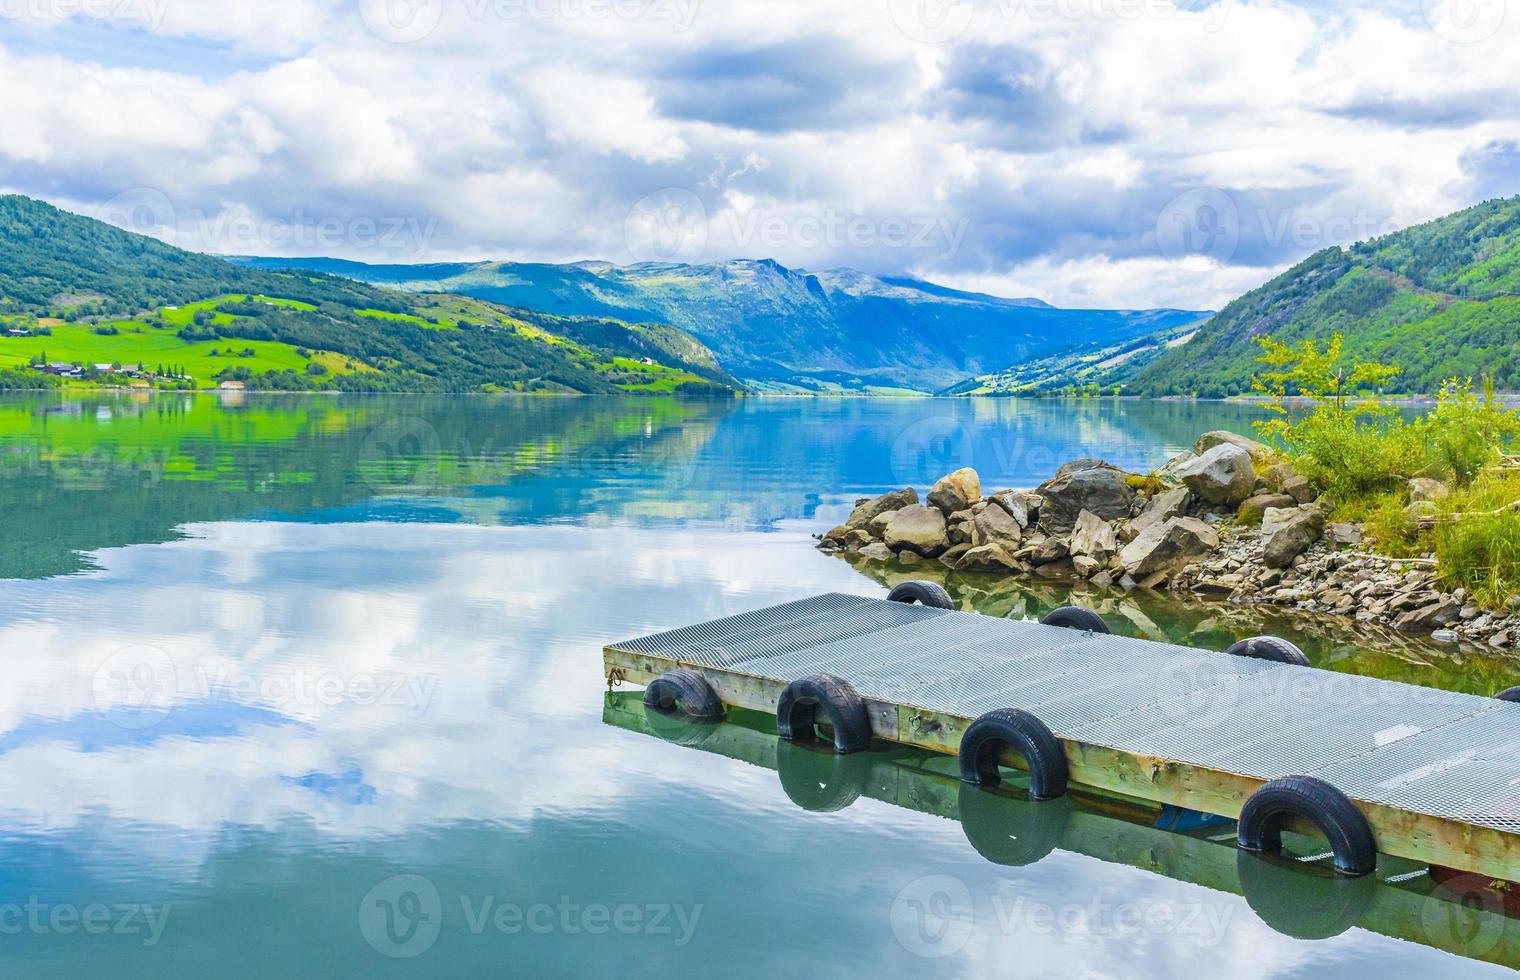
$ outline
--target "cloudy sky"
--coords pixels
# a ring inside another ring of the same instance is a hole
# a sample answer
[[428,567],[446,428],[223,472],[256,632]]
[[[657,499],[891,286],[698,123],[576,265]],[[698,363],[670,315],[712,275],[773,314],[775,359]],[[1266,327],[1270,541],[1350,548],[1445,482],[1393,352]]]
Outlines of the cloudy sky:
[[1403,0],[1290,3],[1275,0],[776,0],[0,0],[0,185],[195,248],[223,252],[337,256],[376,261],[776,258],[787,265],[913,274],[957,286],[1075,306],[1216,306],[1321,246],[1349,243],[1520,188],[1520,0]]

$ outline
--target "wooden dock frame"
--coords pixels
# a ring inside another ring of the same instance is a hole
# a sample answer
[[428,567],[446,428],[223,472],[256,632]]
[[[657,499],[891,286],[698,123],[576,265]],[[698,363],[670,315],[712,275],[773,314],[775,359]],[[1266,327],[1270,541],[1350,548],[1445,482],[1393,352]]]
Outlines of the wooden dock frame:
[[[1067,739],[1065,745],[1071,780],[1074,784],[1236,819],[1246,800],[1264,780]],[[1381,853],[1511,881],[1520,881],[1520,834],[1366,802],[1354,801],[1369,821]],[[622,683],[646,685],[667,671],[685,666],[703,674],[726,704],[773,714],[784,684],[774,679],[625,651],[609,646],[604,649],[604,669],[609,687]],[[926,710],[909,705],[866,699],[874,735],[878,739],[952,755],[958,754],[961,737],[974,718]]]

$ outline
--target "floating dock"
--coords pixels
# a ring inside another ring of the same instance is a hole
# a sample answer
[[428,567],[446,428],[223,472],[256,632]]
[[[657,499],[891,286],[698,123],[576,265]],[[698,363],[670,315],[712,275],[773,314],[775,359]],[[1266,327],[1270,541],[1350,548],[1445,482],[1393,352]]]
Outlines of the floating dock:
[[1123,798],[1072,790],[1071,799],[1037,803],[983,793],[961,783],[950,758],[905,748],[836,757],[787,743],[760,726],[762,714],[744,714],[737,722],[718,725],[672,722],[646,710],[638,692],[609,692],[603,708],[603,723],[777,772],[782,789],[801,809],[838,812],[864,797],[915,812],[958,821],[972,847],[991,863],[1017,867],[1033,865],[1054,852],[1079,855],[1245,898],[1258,917],[1276,931],[1301,939],[1328,939],[1354,927],[1511,968],[1520,968],[1520,922],[1505,916],[1499,894],[1486,890],[1487,878],[1469,875],[1440,888],[1419,864],[1394,859],[1379,867],[1376,879],[1341,880],[1310,875],[1279,863],[1241,860],[1229,822],[1179,828],[1159,805],[1145,806]]
[[1061,741],[1071,784],[1236,819],[1254,792],[1281,776],[1312,776],[1340,791],[1365,818],[1380,853],[1505,880],[1520,880],[1520,704],[1168,644],[850,595],[829,594],[610,645],[603,652],[608,683],[648,684],[678,667],[698,671],[726,705],[773,713],[788,684],[813,674],[843,677],[864,702],[874,738],[955,755],[968,728],[986,712],[1014,707],[1035,716]]

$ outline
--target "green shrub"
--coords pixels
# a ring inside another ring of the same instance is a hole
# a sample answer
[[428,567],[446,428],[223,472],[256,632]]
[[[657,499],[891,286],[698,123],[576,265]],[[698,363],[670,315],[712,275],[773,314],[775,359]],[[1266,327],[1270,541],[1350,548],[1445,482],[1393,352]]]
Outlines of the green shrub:
[[1448,479],[1460,487],[1468,486],[1490,465],[1497,461],[1500,450],[1508,445],[1520,432],[1520,416],[1500,406],[1495,398],[1491,381],[1485,384],[1484,398],[1480,399],[1472,393],[1470,380],[1450,379],[1442,384],[1436,408],[1416,423],[1426,446],[1426,472]]

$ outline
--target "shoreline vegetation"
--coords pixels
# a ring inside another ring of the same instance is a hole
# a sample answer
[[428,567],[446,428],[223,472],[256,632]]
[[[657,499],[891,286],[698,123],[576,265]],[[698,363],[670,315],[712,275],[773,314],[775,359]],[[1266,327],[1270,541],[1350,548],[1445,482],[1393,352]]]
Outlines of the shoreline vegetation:
[[820,536],[820,547],[862,564],[909,569],[933,560],[954,574],[1015,576],[1081,582],[1101,590],[1164,590],[1250,604],[1262,603],[1423,633],[1443,642],[1473,641],[1504,651],[1520,645],[1520,456],[1515,453],[1520,415],[1505,407],[1489,385],[1476,394],[1470,381],[1446,381],[1425,413],[1408,420],[1375,391],[1399,373],[1397,365],[1345,361],[1338,334],[1323,346],[1311,340],[1291,348],[1264,337],[1256,388],[1271,417],[1255,424],[1261,441],[1221,430],[1202,434],[1193,447],[1150,473],[1129,473],[1096,458],[1073,459],[1033,491],[1003,490],[984,496],[978,473],[964,468],[939,479],[921,502],[916,488],[905,488],[859,501],[847,521]]

